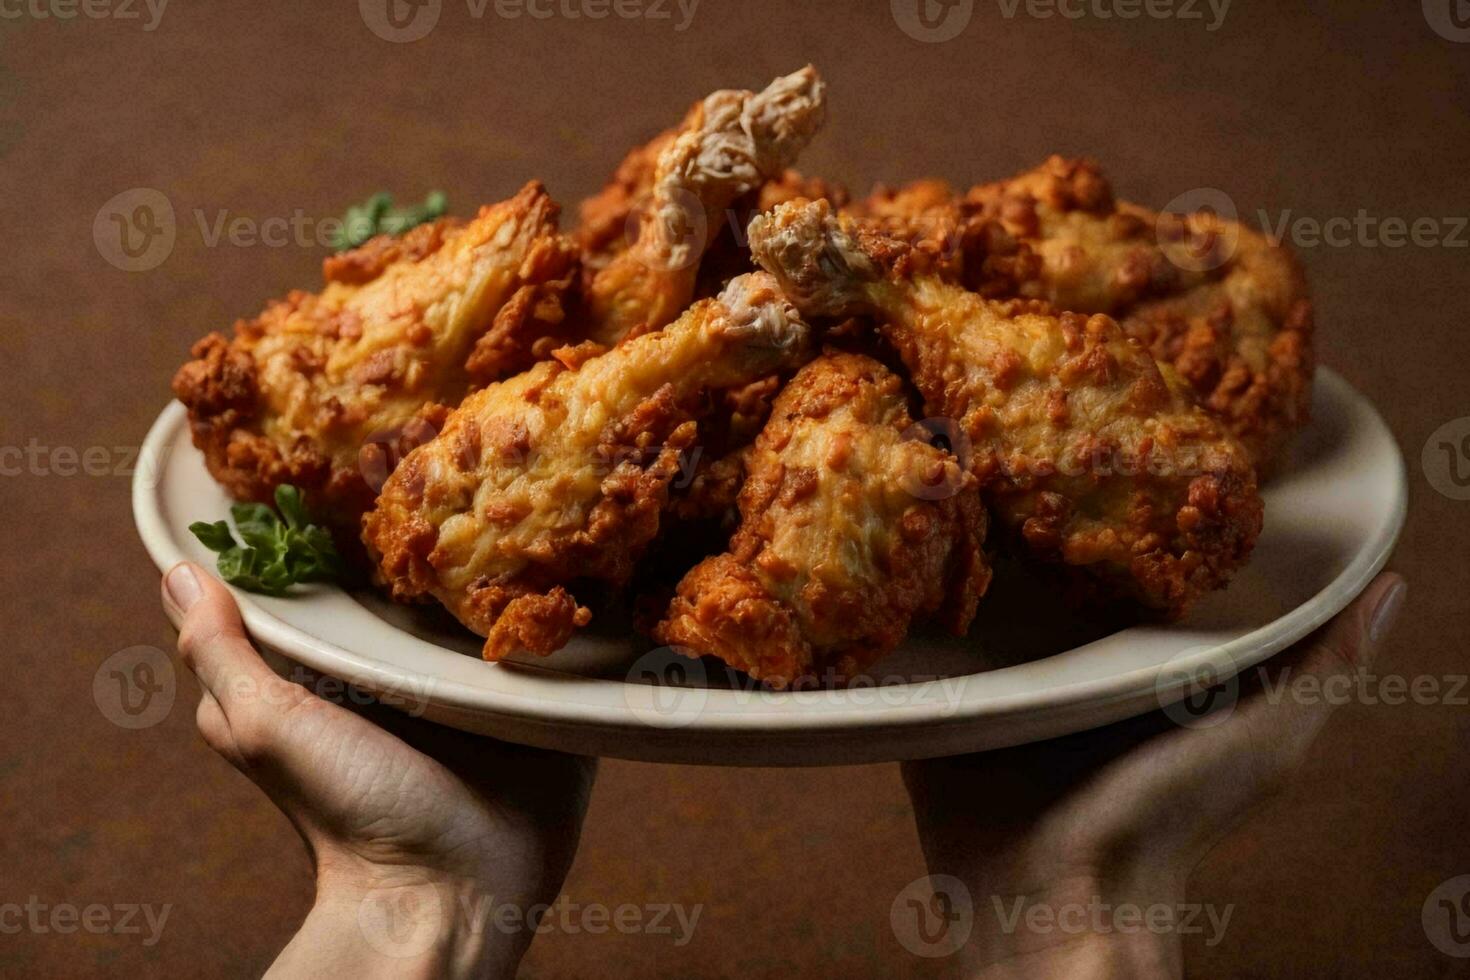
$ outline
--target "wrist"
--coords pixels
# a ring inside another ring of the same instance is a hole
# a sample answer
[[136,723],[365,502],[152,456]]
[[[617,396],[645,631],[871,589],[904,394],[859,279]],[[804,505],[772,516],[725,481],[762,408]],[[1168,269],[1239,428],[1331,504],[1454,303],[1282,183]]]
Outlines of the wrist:
[[318,875],[316,899],[303,925],[272,967],[272,976],[350,974],[361,980],[373,977],[459,977],[512,976],[528,942],[484,928],[477,912],[488,899],[477,879],[458,878],[414,868],[386,868],[364,873]]

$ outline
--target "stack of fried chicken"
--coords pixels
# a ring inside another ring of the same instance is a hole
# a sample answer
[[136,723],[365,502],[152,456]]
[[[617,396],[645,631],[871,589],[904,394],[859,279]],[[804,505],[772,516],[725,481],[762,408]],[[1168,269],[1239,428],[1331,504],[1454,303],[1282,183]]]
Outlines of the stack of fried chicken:
[[[825,85],[810,66],[757,91],[717,91],[694,106],[679,125],[629,154],[568,235],[558,231],[558,208],[538,181],[466,221],[444,218],[326,259],[320,292],[294,291],[255,318],[199,342],[173,382],[211,472],[236,498],[263,501],[289,482],[398,601],[437,601],[484,640],[485,659],[559,650],[594,616],[581,594],[657,597],[645,627],[655,642],[718,658],[776,689],[813,677],[850,678],[896,647],[921,618],[963,635],[991,579],[988,550],[1007,552],[1079,600],[1173,620],[1245,563],[1263,524],[1257,477],[1280,462],[1289,435],[1306,421],[1312,372],[1311,309],[1299,265],[1263,236],[1212,214],[1164,215],[1117,200],[1095,163],[1054,157],[1027,174],[960,192],[931,179],[852,201],[839,186],[789,170],[824,120]],[[716,527],[714,549],[679,548]]]

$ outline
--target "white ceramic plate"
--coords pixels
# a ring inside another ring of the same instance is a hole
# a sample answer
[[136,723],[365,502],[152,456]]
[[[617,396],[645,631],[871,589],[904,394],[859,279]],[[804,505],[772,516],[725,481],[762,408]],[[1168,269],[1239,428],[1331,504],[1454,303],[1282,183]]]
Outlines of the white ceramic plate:
[[[1345,606],[1385,564],[1401,529],[1407,503],[1404,464],[1397,445],[1370,403],[1335,373],[1319,370],[1311,426],[1298,440],[1291,465],[1266,488],[1266,526],[1251,562],[1226,591],[1207,597],[1181,624],[1136,626],[1108,634],[1068,613],[1012,568],[1002,568],[967,639],[917,633],[864,682],[844,688],[769,692],[709,659],[695,661],[649,647],[624,623],[603,622],[552,657],[488,665],[477,658],[480,641],[437,610],[395,607],[374,594],[318,585],[281,599],[236,591],[249,630],[260,644],[298,663],[357,685],[447,725],[524,743],[583,753],[652,761],[730,765],[827,765],[917,758],[1006,746],[1079,731],[1172,704],[1200,683],[1231,678],[1309,633]],[[176,402],[162,412],[147,438],[133,486],[133,510],[142,541],[161,570],[187,558],[213,568],[212,556],[187,530],[189,522],[222,518],[230,503],[190,444],[183,408]]]

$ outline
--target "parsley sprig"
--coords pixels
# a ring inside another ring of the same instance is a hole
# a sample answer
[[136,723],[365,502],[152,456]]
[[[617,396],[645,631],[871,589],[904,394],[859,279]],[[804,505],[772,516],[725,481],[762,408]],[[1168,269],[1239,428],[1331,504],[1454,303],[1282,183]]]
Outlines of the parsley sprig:
[[418,225],[426,223],[442,216],[446,212],[447,197],[442,191],[431,191],[422,204],[394,209],[392,196],[385,192],[378,192],[362,203],[349,207],[341,225],[333,237],[333,245],[339,251],[357,247],[378,234],[398,235]]
[[280,517],[265,503],[232,504],[231,515],[243,545],[237,543],[227,521],[193,522],[189,528],[205,546],[218,554],[217,569],[224,580],[249,591],[283,597],[291,585],[302,582],[333,580],[343,576],[344,566],[327,529],[308,523],[302,493],[292,485],[280,485],[274,495]]

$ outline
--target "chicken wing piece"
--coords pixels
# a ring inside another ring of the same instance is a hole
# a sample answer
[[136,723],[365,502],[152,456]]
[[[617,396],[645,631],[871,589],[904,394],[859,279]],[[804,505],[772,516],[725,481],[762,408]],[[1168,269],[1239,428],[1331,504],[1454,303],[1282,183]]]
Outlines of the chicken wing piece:
[[[781,176],[820,127],[825,117],[825,85],[811,66],[774,81],[760,93],[724,89],[710,95],[692,109],[677,133],[665,134],[628,157],[607,189],[583,206],[584,225],[577,237],[587,252],[588,272],[585,277],[586,336],[609,348],[635,330],[657,330],[675,319],[693,300],[702,255],[723,227],[727,210],[744,195]],[[637,239],[627,244],[624,230],[636,215],[638,223]]]
[[469,628],[485,637],[484,657],[495,661],[520,648],[544,655],[561,647],[591,617],[566,588],[578,578],[626,583],[640,554],[657,532],[670,485],[696,435],[695,411],[711,390],[738,387],[774,371],[793,369],[809,356],[809,331],[768,275],[751,274],[732,281],[718,299],[700,301],[666,329],[631,339],[605,353],[571,365],[552,360],[471,395],[451,414],[440,435],[411,452],[384,486],[376,507],[364,519],[364,540],[396,599],[435,597]]
[[902,380],[871,358],[851,353],[828,353],[804,367],[777,398],[771,420],[755,442],[739,504],[742,522],[727,552],[705,560],[686,575],[654,638],[687,649],[691,655],[711,654],[778,689],[811,675],[846,677],[862,670],[898,646],[916,616],[945,609],[946,624],[958,635],[967,628],[991,576],[982,549],[987,520],[972,476],[946,451],[929,444],[908,414]]
[[1219,422],[1195,405],[1184,384],[1106,315],[1052,314],[1037,300],[990,301],[935,276],[917,252],[887,235],[835,216],[824,202],[781,206],[771,215],[754,218],[750,231],[751,250],[760,264],[775,274],[796,306],[810,316],[874,315],[909,370],[929,412],[956,421],[958,454],[981,481],[982,493],[1014,548],[1025,557],[1087,574],[1085,592],[1128,596],[1169,619],[1181,615],[1201,593],[1223,586],[1248,556],[1261,527],[1262,506],[1249,456]]
[[277,484],[292,483],[304,489],[315,516],[356,539],[359,522],[401,447],[426,438],[472,387],[523,365],[534,345],[550,343],[576,272],[576,247],[556,233],[558,207],[534,181],[509,200],[486,208],[464,225],[448,219],[413,229],[400,238],[379,236],[352,252],[327,259],[321,293],[294,291],[252,320],[238,322],[231,341],[216,332],[200,341],[173,381],[174,392],[188,408],[194,443],[204,452],[211,473],[238,499],[269,500]]
[[1199,398],[1245,445],[1260,468],[1278,463],[1290,434],[1307,422],[1313,366],[1312,311],[1302,270],[1289,251],[1240,224],[1206,212],[1187,215],[1161,214],[1115,199],[1110,184],[1094,162],[1053,157],[1038,168],[1005,181],[976,187],[960,198],[940,182],[922,181],[896,191],[878,191],[855,211],[881,220],[893,234],[947,260],[934,266],[943,275],[991,298],[1042,298],[1059,310],[1116,316],[1125,332],[1142,340],[1159,361],[1173,364]]
[[[625,252],[636,238],[628,234],[631,221],[637,215],[641,228],[653,194],[659,157],[682,131],[696,126],[703,104],[697,102],[681,127],[666,130],[647,143],[631,150],[599,193],[583,201],[579,207],[580,222],[574,235],[583,256],[583,292],[592,293],[591,284],[615,257]],[[842,184],[817,177],[807,177],[789,168],[739,198],[711,233],[711,241],[699,260],[694,298],[716,295],[728,280],[751,269],[749,254],[743,245],[748,218],[787,200],[825,198],[838,207],[847,206],[851,196]]]

